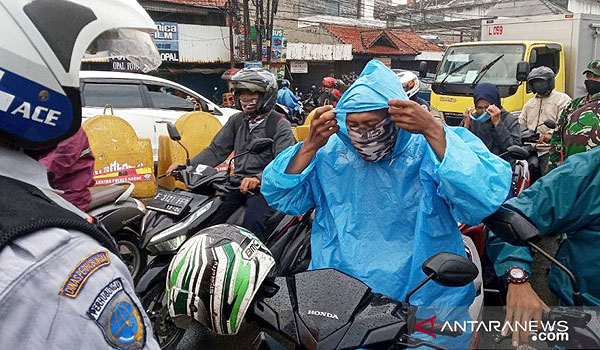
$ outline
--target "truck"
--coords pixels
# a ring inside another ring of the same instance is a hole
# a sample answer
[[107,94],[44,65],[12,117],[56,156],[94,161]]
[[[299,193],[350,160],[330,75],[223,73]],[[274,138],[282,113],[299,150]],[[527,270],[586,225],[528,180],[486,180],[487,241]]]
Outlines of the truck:
[[600,31],[600,16],[588,14],[564,14],[562,15],[540,16],[482,20],[481,31],[481,41],[475,42],[453,44],[448,47],[440,64],[432,85],[431,105],[440,115],[448,125],[455,126],[461,122],[463,113],[467,108],[474,105],[473,96],[473,89],[477,83],[487,82],[497,85],[502,98],[502,106],[509,112],[519,113],[525,103],[534,96],[525,79],[530,69],[541,66],[547,66],[555,72],[556,90],[566,93],[573,98],[585,95],[584,78],[583,72],[587,64],[597,58],[598,38]]

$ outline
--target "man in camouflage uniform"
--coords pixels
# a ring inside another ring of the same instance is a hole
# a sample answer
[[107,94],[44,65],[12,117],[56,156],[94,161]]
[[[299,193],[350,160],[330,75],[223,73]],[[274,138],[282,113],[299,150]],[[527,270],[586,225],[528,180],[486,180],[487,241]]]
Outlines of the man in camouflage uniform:
[[558,121],[558,127],[551,140],[550,161],[550,169],[556,168],[568,157],[574,154],[587,151],[595,147],[600,144],[600,60],[596,60],[589,63],[584,73],[586,76],[585,84],[588,95],[575,99],[562,113]]

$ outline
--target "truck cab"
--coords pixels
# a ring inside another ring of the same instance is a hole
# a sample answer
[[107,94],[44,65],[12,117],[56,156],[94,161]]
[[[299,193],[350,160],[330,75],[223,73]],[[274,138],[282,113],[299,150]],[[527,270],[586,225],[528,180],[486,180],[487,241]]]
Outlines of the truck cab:
[[526,82],[517,81],[517,68],[520,62],[528,62],[531,69],[540,66],[546,66],[552,69],[556,75],[556,91],[565,92],[565,61],[563,45],[559,42],[545,41],[483,41],[476,42],[454,44],[448,47],[443,58],[438,67],[437,73],[432,85],[431,104],[434,109],[438,111],[447,124],[453,126],[459,125],[463,118],[462,114],[469,107],[474,105],[473,96],[473,90],[476,84],[485,82],[498,86],[502,100],[502,105],[508,112],[515,112],[520,111],[525,103],[534,96]]

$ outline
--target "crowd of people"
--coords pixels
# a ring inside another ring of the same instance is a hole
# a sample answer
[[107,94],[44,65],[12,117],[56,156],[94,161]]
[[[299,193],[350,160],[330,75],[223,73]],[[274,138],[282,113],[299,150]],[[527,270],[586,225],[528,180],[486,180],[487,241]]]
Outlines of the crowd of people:
[[[259,154],[248,154],[234,171],[243,178],[239,191],[227,194],[212,224],[222,223],[241,205],[248,204],[243,226],[264,240],[265,221],[276,210],[298,216],[316,207],[311,240],[311,269],[334,268],[357,278],[377,292],[401,300],[424,278],[421,263],[437,252],[451,252],[465,257],[464,243],[456,221],[476,225],[502,207],[524,216],[545,235],[566,234],[556,258],[573,270],[585,305],[600,306],[600,289],[594,280],[600,268],[597,261],[600,214],[597,209],[600,150],[594,149],[600,142],[600,61],[592,61],[585,70],[587,95],[573,99],[555,90],[553,72],[545,66],[532,69],[526,84],[536,96],[527,102],[518,117],[503,109],[499,88],[486,82],[476,85],[473,92],[473,106],[465,111],[462,127],[448,127],[433,116],[426,105],[416,99],[414,77],[403,79],[379,61],[371,60],[350,87],[330,76],[323,79],[320,90],[313,86],[311,94],[315,109],[306,141],[296,143],[289,120],[275,110],[277,101],[287,106],[291,115],[301,113],[300,100],[290,89],[289,81],[277,82],[273,74],[262,68],[245,68],[231,78],[235,106],[241,111],[226,122],[207,148],[194,157],[191,163],[214,166],[224,161],[231,152],[244,153],[253,139],[272,138],[272,148]],[[33,117],[17,117],[19,108],[0,108],[0,184],[5,194],[0,201],[0,348],[55,348],[77,344],[86,349],[108,348],[158,349],[149,320],[135,294],[134,285],[112,239],[86,214],[93,157],[82,129],[78,74],[85,47],[108,29],[121,39],[131,38],[130,53],[144,69],[152,70],[162,62],[149,34],[156,26],[137,2],[119,1],[119,11],[129,12],[130,24],[113,17],[114,7],[73,0],[62,8],[38,1],[28,5],[27,14],[42,13],[52,19],[89,11],[101,21],[93,30],[71,32],[75,44],[66,62],[38,32],[43,23],[34,23],[36,15],[22,16],[23,8],[13,1],[2,8],[0,25],[11,34],[4,42],[0,68],[2,96],[9,94],[22,104],[47,102],[55,117],[39,124]],[[538,319],[547,306],[529,284],[532,256],[527,248],[508,245],[490,231],[487,252],[498,276],[508,285],[507,321]],[[511,198],[511,159],[502,160],[510,146],[521,145],[522,128],[532,129],[540,135],[534,149],[540,160],[539,181],[517,197]],[[461,311],[473,302],[476,292],[472,284],[457,289],[429,283],[411,298],[415,306],[444,307],[438,318],[459,321],[470,316]],[[563,305],[573,305],[572,290],[564,273],[553,267],[548,283]],[[438,343],[453,348],[466,348],[468,333],[456,339],[439,336]],[[198,310],[207,310],[196,297],[188,315],[199,321]],[[528,343],[526,332],[514,332],[513,345]],[[543,124],[548,118],[559,123],[555,131]],[[177,270],[184,270],[197,262],[186,260]],[[173,163],[167,173],[181,166]]]

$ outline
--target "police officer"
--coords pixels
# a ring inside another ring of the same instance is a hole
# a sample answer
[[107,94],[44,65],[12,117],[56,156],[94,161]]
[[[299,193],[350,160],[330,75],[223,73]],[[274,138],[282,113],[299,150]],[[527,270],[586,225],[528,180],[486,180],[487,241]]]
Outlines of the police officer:
[[135,294],[132,280],[124,263],[119,259],[114,241],[88,219],[86,215],[64,200],[50,188],[45,167],[28,156],[29,151],[50,148],[75,133],[81,125],[81,107],[79,89],[79,69],[86,50],[95,58],[109,58],[112,53],[127,57],[145,71],[155,69],[160,63],[160,57],[150,35],[155,29],[155,24],[137,2],[124,0],[3,0],[0,4],[0,94],[0,186],[2,193],[0,200],[0,349],[158,349],[149,320]]

